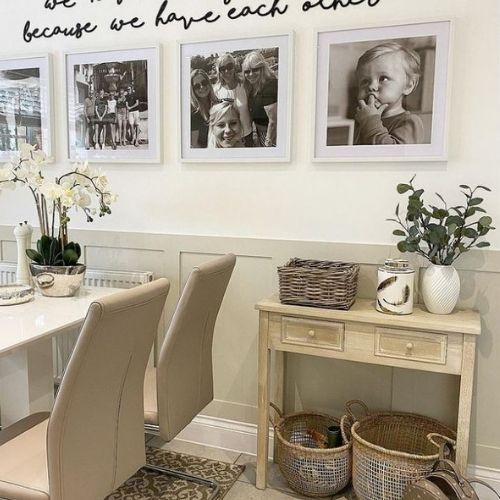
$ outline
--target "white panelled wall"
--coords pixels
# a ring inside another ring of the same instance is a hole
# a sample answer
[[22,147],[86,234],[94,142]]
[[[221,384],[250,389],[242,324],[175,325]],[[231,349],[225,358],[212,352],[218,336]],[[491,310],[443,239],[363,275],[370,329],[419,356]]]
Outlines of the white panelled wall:
[[[500,2],[494,0],[380,0],[374,8],[367,3],[343,8],[301,10],[302,1],[290,0],[287,14],[275,18],[225,19],[213,24],[196,23],[186,32],[178,22],[155,28],[153,21],[161,0],[100,0],[75,0],[76,7],[45,9],[41,0],[23,0],[23,9],[12,3],[0,7],[2,18],[1,44],[4,55],[52,53],[54,70],[55,165],[47,167],[56,175],[68,165],[66,150],[64,52],[162,44],[162,160],[160,164],[104,164],[113,191],[120,195],[111,215],[87,225],[82,214],[72,214],[73,237],[84,243],[86,265],[111,269],[147,270],[170,277],[174,284],[169,301],[170,313],[190,267],[211,255],[231,251],[239,255],[237,269],[220,319],[215,348],[217,399],[207,416],[238,421],[242,426],[255,423],[257,317],[252,303],[277,288],[275,267],[291,256],[353,260],[363,263],[360,290],[366,297],[373,293],[376,266],[386,257],[396,255],[391,223],[387,223],[399,198],[394,187],[417,173],[416,184],[456,202],[459,184],[484,184],[494,189],[484,204],[497,226],[500,220],[499,104],[500,58]],[[437,19],[453,18],[454,31],[448,162],[338,163],[315,164],[311,161],[314,117],[314,30]],[[177,160],[179,135],[177,42],[291,32],[295,33],[291,162],[280,164],[182,164]],[[338,365],[290,356],[287,409],[315,406],[322,410],[340,411],[342,401],[353,396],[366,397],[373,406],[386,407],[395,406],[424,411],[449,420],[453,413],[457,382],[447,378],[438,381],[384,369],[346,363]],[[500,470],[500,390],[496,381],[500,364],[500,312],[497,298],[500,293],[500,230],[490,235],[493,250],[467,256],[461,265],[462,290],[461,305],[478,308],[485,316],[483,337],[479,341],[476,392],[473,419],[471,459],[476,465]],[[149,23],[143,28],[113,33],[103,29],[78,39],[60,38],[22,42],[22,29],[28,18],[36,25],[68,25],[89,20],[105,27],[116,15],[125,18],[141,14]],[[37,223],[34,205],[27,190],[0,193],[0,260],[16,260],[12,227],[21,220]],[[227,12],[223,0],[169,0],[169,10],[195,16],[208,10]],[[258,5],[265,0],[231,0],[231,6]]]

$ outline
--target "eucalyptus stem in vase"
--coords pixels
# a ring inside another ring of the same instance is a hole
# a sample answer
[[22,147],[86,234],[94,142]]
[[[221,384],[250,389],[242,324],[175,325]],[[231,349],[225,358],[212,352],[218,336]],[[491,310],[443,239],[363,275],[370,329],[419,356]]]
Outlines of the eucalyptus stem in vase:
[[492,225],[492,219],[481,206],[484,199],[477,194],[482,191],[491,192],[488,187],[479,185],[474,188],[464,184],[459,186],[464,197],[463,204],[450,206],[440,194],[436,193],[440,205],[426,204],[423,199],[424,189],[416,188],[413,183],[415,176],[407,183],[398,184],[397,189],[399,194],[409,194],[405,214],[401,213],[400,204],[396,205],[395,218],[387,219],[400,226],[393,231],[394,235],[404,238],[396,245],[401,252],[418,253],[432,264],[426,271],[422,283],[422,292],[425,304],[431,312],[446,314],[452,311],[458,299],[460,285],[458,275],[452,265],[460,255],[474,248],[484,248],[490,245],[484,238],[490,231],[495,229]]

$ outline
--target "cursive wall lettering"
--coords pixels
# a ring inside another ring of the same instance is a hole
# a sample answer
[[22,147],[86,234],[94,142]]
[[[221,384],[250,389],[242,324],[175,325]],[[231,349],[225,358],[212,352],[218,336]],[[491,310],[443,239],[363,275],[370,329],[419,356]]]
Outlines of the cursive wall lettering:
[[145,25],[145,21],[143,21],[137,17],[134,17],[127,21],[120,19],[115,18],[111,21],[110,25],[110,29],[116,31],[121,31],[122,28],[128,26],[132,28],[140,28]]
[[306,12],[313,8],[320,7],[325,10],[335,10],[339,7],[345,8],[346,7],[359,5],[365,3],[370,7],[376,6],[381,0],[318,0],[312,1],[306,0],[302,5],[302,10]]
[[204,14],[198,18],[190,17],[188,18],[183,15],[179,15],[174,12],[170,12],[166,18],[166,20],[163,16],[168,5],[168,0],[164,0],[156,16],[155,22],[155,26],[165,25],[174,21],[181,21],[185,30],[189,29],[192,24],[202,22],[212,23],[217,21],[220,19],[220,15],[216,15],[213,11],[208,11]]
[[58,6],[60,5],[67,8],[71,8],[75,6],[76,5],[76,1],[72,0],[45,0],[44,7],[47,9],[53,10]]
[[[136,15],[132,14],[122,17],[114,13],[100,25],[91,21],[78,21],[74,20],[72,25],[66,26],[32,26],[32,20],[25,21],[22,35],[25,42],[30,43],[37,39],[61,36],[79,39],[101,29],[116,33],[132,29],[140,29],[147,25],[151,26],[153,22],[156,28],[178,23],[186,30],[190,29],[201,23],[211,24],[223,19],[234,21],[250,17],[268,17],[275,18],[285,15],[290,8],[300,8],[304,12],[319,8],[324,10],[335,11],[339,8],[344,8],[363,5],[370,7],[376,7],[382,0],[303,0],[299,1],[281,0],[239,0],[243,5],[237,6],[232,5],[238,0],[213,0],[213,2],[219,1],[219,8],[212,10],[203,9],[204,2],[188,2],[199,8],[199,12],[193,15],[187,15],[181,11],[181,7],[172,8],[171,4],[177,1],[180,6],[188,4],[185,0],[150,0],[141,3],[143,8],[146,2],[151,9],[149,19],[143,9]],[[124,0],[43,0],[43,8],[56,13],[62,9],[70,9],[74,7],[91,6],[90,10],[97,9],[106,4],[114,4],[114,9],[118,11],[123,8]],[[140,4],[137,0],[128,3],[128,7],[132,8],[135,3]],[[157,8],[153,5],[156,1]]]
[[[254,8],[247,5],[240,9],[232,8],[227,12],[227,17],[230,19],[237,19],[241,17],[245,17],[249,15],[257,15],[263,17],[281,15],[285,14],[288,8],[288,3],[280,8],[280,0],[274,0],[272,5],[273,6],[269,7],[265,4],[261,4]],[[224,0],[224,4],[227,5],[232,1],[230,0]]]
[[73,27],[61,27],[57,25],[53,27],[35,28],[31,29],[31,24],[29,20],[25,24],[23,32],[23,38],[25,42],[30,43],[33,39],[40,38],[50,38],[58,35],[62,35],[68,37],[74,37],[78,39],[82,37],[86,33],[92,33],[97,29],[97,25],[87,22],[83,24],[77,22]]

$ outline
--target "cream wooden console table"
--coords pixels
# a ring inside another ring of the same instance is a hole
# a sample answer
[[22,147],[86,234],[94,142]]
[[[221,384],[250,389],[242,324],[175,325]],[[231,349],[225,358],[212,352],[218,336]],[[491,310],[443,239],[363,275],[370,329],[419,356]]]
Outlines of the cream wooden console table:
[[[476,338],[480,333],[480,318],[477,312],[469,310],[457,311],[449,315],[433,315],[416,305],[413,315],[403,316],[384,315],[376,311],[372,300],[358,299],[349,311],[286,305],[280,303],[276,296],[259,302],[256,307],[259,311],[258,400],[258,430],[256,487],[264,490],[267,483],[267,468],[269,421],[270,379],[273,374],[273,400],[281,406],[283,402],[284,372],[284,356],[286,352],[304,354],[351,361],[455,375],[460,376],[460,385],[457,442],[457,462],[461,470],[465,471],[467,463]],[[271,350],[275,351],[274,363],[271,368]]]

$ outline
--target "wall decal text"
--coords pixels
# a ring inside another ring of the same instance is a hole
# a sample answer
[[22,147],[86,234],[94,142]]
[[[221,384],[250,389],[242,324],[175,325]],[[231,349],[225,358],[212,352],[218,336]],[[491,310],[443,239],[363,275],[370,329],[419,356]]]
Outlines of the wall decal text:
[[[234,0],[221,0],[218,9],[200,11],[195,15],[182,12],[182,0],[178,0],[175,7],[175,0],[161,0],[151,10],[150,18],[143,14],[124,16],[114,15],[108,22],[98,23],[89,19],[74,21],[71,25],[61,26],[56,24],[51,26],[38,26],[31,18],[25,21],[22,34],[24,42],[30,43],[38,39],[62,36],[75,39],[88,38],[93,32],[107,30],[115,33],[132,29],[139,29],[149,26],[166,29],[171,25],[180,25],[184,30],[188,30],[200,23],[212,24],[224,19],[234,21],[252,17],[273,18],[286,15],[289,10],[290,4],[285,0],[258,0],[252,3],[252,0],[244,0],[247,4],[236,6]],[[89,4],[96,9],[105,4],[114,3],[117,10],[128,3],[124,0],[44,0],[43,8],[57,15],[59,11],[69,9],[76,11],[80,7],[84,8],[85,16],[89,13]],[[315,9],[321,9],[333,12],[340,8],[364,5],[370,7],[376,7],[382,0],[306,0],[296,3],[289,0],[293,7],[298,7],[305,13]],[[154,0],[147,0],[152,4]]]

